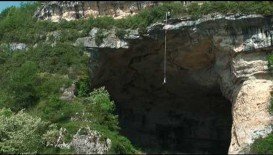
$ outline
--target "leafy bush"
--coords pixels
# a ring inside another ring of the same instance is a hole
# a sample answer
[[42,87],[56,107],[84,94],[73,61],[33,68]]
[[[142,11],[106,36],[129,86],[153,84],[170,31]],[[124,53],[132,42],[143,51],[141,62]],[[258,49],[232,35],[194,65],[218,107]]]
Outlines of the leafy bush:
[[263,138],[260,138],[256,140],[255,141],[252,145],[251,147],[251,151],[250,151],[251,153],[262,154],[273,154],[273,133],[269,134],[267,137]]
[[87,97],[89,94],[91,90],[90,91],[90,87],[91,87],[89,83],[90,81],[91,80],[87,77],[80,79],[76,82],[76,95],[80,97]]
[[61,30],[61,37],[60,41],[63,42],[72,41],[72,42],[76,41],[76,39],[81,37],[81,34],[77,31],[79,30],[73,29],[64,29],[66,30]]
[[46,44],[42,44],[38,46],[38,47],[34,49],[30,49],[26,54],[27,58],[37,63],[41,72],[55,73],[62,74],[66,74],[73,79],[76,79],[78,75],[79,76],[86,75],[88,71],[86,67],[88,63],[88,58],[84,53],[84,49],[80,47],[76,47],[68,43],[58,43],[53,47],[51,46]]
[[54,95],[58,94],[59,96],[60,92],[60,88],[62,87],[66,87],[65,88],[71,85],[72,83],[72,81],[67,77],[56,74],[55,75],[47,73],[43,73],[39,74],[39,84],[37,86],[39,93],[41,98],[47,98]]
[[117,29],[116,32],[117,37],[121,39],[125,39],[124,38],[127,32],[123,29]]
[[97,46],[99,46],[103,43],[103,39],[107,36],[104,34],[104,30],[100,29],[99,29],[97,33],[96,32],[95,41]]
[[95,19],[92,18],[92,16],[89,20],[89,24],[93,26],[91,27],[98,27],[104,29],[108,29],[112,27],[113,23],[115,23],[115,21],[113,17],[105,16],[101,16],[103,17],[99,17]]
[[2,65],[0,67],[0,95],[1,107],[5,106],[17,111],[23,108],[28,108],[34,106],[42,97],[44,99],[53,95],[59,95],[60,87],[71,85],[72,80],[82,79],[80,78],[88,76],[88,56],[85,56],[83,47],[75,47],[70,44],[62,43],[63,44],[58,44],[54,47],[45,44],[39,45],[36,49],[31,48],[27,51],[23,52],[16,52],[12,53],[8,52],[1,52],[0,57]]
[[41,118],[42,118],[53,123],[59,123],[64,122],[70,120],[71,117],[75,116],[77,112],[81,112],[83,108],[84,107],[80,104],[73,103],[73,104],[67,102],[60,99],[56,96],[52,96],[48,99],[50,100],[44,100],[39,103],[36,108],[36,111],[38,111]]
[[90,97],[87,98],[88,104],[87,106],[86,104],[87,110],[93,116],[93,120],[92,120],[94,123],[108,127],[109,130],[113,130],[114,131],[119,129],[118,124],[118,116],[116,115],[114,115],[115,110],[115,106],[114,102],[110,100],[110,96],[108,92],[106,91],[104,87],[100,87],[102,88],[96,89],[90,93]]
[[30,115],[21,111],[16,114],[12,113],[11,110],[5,108],[0,110],[0,152],[3,153],[29,153],[27,154],[33,153],[37,153],[39,149],[43,147],[42,135],[46,126],[46,123],[44,122],[39,118],[30,116]]
[[267,57],[268,61],[268,67],[270,71],[273,71],[273,54],[271,54]]
[[39,97],[38,91],[37,90],[35,86],[36,86],[37,80],[37,70],[38,72],[37,66],[34,62],[28,61],[24,63],[24,64],[9,75],[9,79],[5,85],[7,86],[6,89],[10,97],[8,101],[8,105],[6,105],[14,110],[19,110],[23,108],[27,108],[34,105],[38,101]]

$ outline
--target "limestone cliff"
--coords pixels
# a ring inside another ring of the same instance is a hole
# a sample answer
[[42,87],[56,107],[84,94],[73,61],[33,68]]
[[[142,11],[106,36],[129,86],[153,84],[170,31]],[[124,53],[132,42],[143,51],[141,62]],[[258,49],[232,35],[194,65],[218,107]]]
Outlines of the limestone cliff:
[[[121,124],[128,129],[124,132],[134,141],[146,146],[162,147],[168,146],[174,150],[179,147],[185,149],[178,151],[217,153],[218,148],[228,149],[228,153],[245,153],[249,151],[249,146],[260,136],[264,137],[271,132],[272,117],[267,110],[270,103],[272,88],[272,77],[268,69],[267,55],[271,53],[272,49],[273,18],[259,15],[221,15],[217,14],[205,16],[195,21],[189,18],[173,19],[166,25],[162,23],[156,23],[147,28],[147,34],[139,34],[137,30],[126,30],[126,35],[121,38],[117,36],[114,29],[104,31],[108,35],[103,39],[103,43],[98,45],[94,42],[97,29],[93,29],[87,37],[77,39],[76,44],[82,43],[90,50],[91,56],[90,64],[93,87],[105,85],[114,99],[119,103]],[[164,29],[167,29],[167,84],[162,86],[163,74]],[[231,115],[231,119],[226,115]],[[160,142],[165,137],[165,141]]]
[[83,18],[87,18],[91,16],[95,17],[103,15],[106,15],[113,16],[115,19],[125,17],[123,16],[133,15],[140,11],[142,9],[147,7],[151,7],[155,5],[159,5],[157,1],[141,1],[137,2],[129,1],[77,1],[49,1],[47,2],[42,2],[42,6],[37,10],[34,16],[42,20],[50,20],[54,22],[57,22],[63,19],[68,21]]

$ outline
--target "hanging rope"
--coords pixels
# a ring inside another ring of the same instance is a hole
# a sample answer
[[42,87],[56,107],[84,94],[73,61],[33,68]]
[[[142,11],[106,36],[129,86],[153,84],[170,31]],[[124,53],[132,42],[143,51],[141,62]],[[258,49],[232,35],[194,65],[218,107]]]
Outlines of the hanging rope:
[[[166,75],[166,48],[167,50],[166,41],[167,40],[166,37],[167,31],[165,28],[165,45],[164,58],[164,76],[163,85],[166,84],[167,81],[165,80],[167,80]],[[168,14],[166,11],[166,24],[167,26],[167,22]]]

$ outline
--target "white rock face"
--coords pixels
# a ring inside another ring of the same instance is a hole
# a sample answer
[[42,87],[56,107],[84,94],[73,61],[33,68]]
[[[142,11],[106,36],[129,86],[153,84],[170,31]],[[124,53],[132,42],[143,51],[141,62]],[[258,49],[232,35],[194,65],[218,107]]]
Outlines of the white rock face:
[[75,91],[76,87],[75,84],[73,84],[68,88],[64,89],[64,88],[61,89],[62,93],[63,93],[60,98],[62,100],[70,101],[75,98]]
[[[98,28],[94,28],[89,32],[89,36],[88,37],[78,38],[75,43],[74,45],[81,45],[81,43],[84,47],[91,48],[112,48],[116,49],[123,48],[128,48],[128,43],[121,38],[119,38],[116,34],[116,30],[114,29],[109,30],[103,29],[99,32],[99,30]],[[102,39],[102,43],[98,44],[97,41],[97,35],[102,35],[104,36]],[[131,37],[135,39],[135,38],[139,37],[134,35],[137,35],[133,33],[136,31],[132,31],[132,33]],[[103,34],[97,34],[99,33],[97,32],[102,33]],[[129,37],[126,38],[130,38],[130,35]],[[129,34],[131,33],[129,32],[128,32]]]
[[92,130],[88,127],[83,127],[85,128],[80,128],[74,136],[73,134],[73,138],[71,142],[65,142],[65,136],[67,136],[67,130],[64,128],[60,128],[59,130],[53,131],[56,133],[47,133],[45,140],[47,141],[46,145],[49,146],[57,147],[63,149],[68,149],[72,148],[74,149],[76,154],[104,154],[108,152],[111,147],[111,140],[108,138],[102,138],[101,134],[98,132],[94,130]]
[[[73,136],[73,140],[72,140],[70,145],[74,148],[77,154],[105,154],[111,147],[111,140],[107,138],[104,142],[104,139],[103,141],[101,135],[96,131],[90,130],[90,128],[86,128],[82,129],[79,129],[77,133]],[[81,131],[85,129],[86,131],[87,132],[83,135],[80,134]]]
[[10,45],[10,49],[14,51],[15,50],[23,50],[27,49],[27,45],[23,43],[11,43]]
[[151,7],[155,5],[160,2],[146,1],[139,2],[127,1],[129,2],[121,1],[49,1],[47,2],[42,2],[42,6],[36,11],[34,16],[40,20],[49,20],[53,22],[58,22],[61,20],[65,20],[69,21],[82,18],[95,17],[97,17],[102,15],[106,15],[111,16],[115,19],[119,19],[125,17],[129,15],[134,15],[140,11],[140,10],[145,8],[147,7]]
[[250,144],[252,144],[255,139],[260,137],[264,137],[272,131],[272,128],[269,126],[272,121],[272,116],[269,115],[268,110],[269,105],[271,97],[272,86],[272,80],[258,79],[252,79],[246,81],[237,89],[237,93],[233,96],[233,108],[232,112],[233,116],[232,137],[229,152],[233,154],[240,153],[244,153],[243,150],[247,148]]

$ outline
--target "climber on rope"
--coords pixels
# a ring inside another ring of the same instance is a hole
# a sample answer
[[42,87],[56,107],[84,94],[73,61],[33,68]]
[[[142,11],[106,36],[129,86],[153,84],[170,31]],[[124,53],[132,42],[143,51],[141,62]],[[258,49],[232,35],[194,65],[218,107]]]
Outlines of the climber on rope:
[[[167,31],[165,28],[165,45],[164,60],[164,76],[163,85],[166,84],[167,80],[166,73],[166,55],[167,47],[166,43],[167,37],[166,39]],[[169,20],[171,17],[171,10],[169,9],[167,13],[166,11],[166,26],[168,22],[168,18]]]

